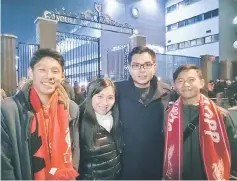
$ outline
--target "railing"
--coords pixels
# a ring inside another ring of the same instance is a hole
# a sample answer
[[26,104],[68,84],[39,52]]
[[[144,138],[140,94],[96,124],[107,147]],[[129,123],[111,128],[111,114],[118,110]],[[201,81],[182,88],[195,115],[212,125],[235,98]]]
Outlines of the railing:
[[30,60],[34,52],[39,49],[39,44],[28,44],[19,42],[17,47],[17,51],[16,64],[17,78],[18,82],[23,79],[22,78],[26,77],[27,79],[28,75],[28,70],[30,67]]
[[100,39],[98,38],[81,35],[73,34],[69,33],[57,32],[57,50],[64,56],[65,60],[65,74],[67,78],[70,78],[71,82],[77,81],[80,82],[89,82],[94,76],[99,77],[100,77],[101,68],[100,55]]

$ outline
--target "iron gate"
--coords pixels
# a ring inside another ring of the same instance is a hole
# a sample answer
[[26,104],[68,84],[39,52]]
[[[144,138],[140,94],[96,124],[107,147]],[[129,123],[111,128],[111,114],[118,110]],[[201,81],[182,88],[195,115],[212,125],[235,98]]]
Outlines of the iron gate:
[[192,57],[176,55],[160,54],[156,54],[156,62],[157,66],[156,75],[163,81],[169,84],[172,84],[173,80],[173,74],[176,69],[180,66],[186,64],[194,64],[199,67],[200,67],[200,58],[196,57]]
[[129,76],[128,67],[128,59],[129,49],[129,45],[119,45],[121,46],[114,47],[111,49],[107,51],[107,73],[109,78],[114,81],[118,81],[127,80]]
[[79,83],[86,82],[86,83],[91,81],[94,76],[98,77],[99,79],[101,73],[100,50],[100,39],[98,38],[81,35],[61,32],[57,32],[57,50],[64,56],[65,62],[65,73],[66,77],[70,79],[71,82],[78,81]]
[[[129,76],[128,67],[128,62],[129,46],[127,45],[122,45],[114,47],[110,50],[107,51],[107,69],[108,77],[112,79],[114,81],[118,81],[127,80]],[[165,82],[171,84],[173,80],[172,79],[173,73],[180,65],[187,64],[194,64],[200,67],[200,58],[196,57],[191,57],[175,55],[160,54],[156,54],[156,61],[157,67],[156,72],[156,76]]]
[[16,64],[17,78],[18,82],[24,78],[22,77],[28,78],[28,70],[30,66],[30,60],[34,52],[39,49],[39,44],[28,44],[19,42],[17,47],[17,51]]

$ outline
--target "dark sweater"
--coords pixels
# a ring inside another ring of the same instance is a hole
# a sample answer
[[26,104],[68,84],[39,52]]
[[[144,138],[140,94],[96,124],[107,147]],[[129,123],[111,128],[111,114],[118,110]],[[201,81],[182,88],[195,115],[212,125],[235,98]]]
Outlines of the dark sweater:
[[[192,133],[190,137],[185,141],[184,145],[183,170],[183,179],[186,180],[205,180],[207,179],[206,174],[204,169],[204,165],[201,152],[199,140],[199,126],[197,126],[197,127]],[[229,115],[228,114],[224,116],[223,117],[226,128],[227,133],[230,144],[232,159],[232,164],[231,171],[233,175],[235,175],[237,170],[236,162],[237,156],[237,136],[235,139],[236,130],[231,119]],[[189,105],[183,105],[182,110],[183,108],[183,118],[184,116],[183,125],[184,130],[191,121],[199,114],[199,106]]]

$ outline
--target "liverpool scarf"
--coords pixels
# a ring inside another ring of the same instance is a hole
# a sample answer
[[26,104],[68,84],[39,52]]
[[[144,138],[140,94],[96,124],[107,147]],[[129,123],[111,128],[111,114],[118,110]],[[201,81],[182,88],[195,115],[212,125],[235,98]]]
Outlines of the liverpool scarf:
[[69,127],[69,120],[67,107],[62,97],[59,93],[61,91],[56,90],[50,100],[49,106],[42,106],[41,102],[37,93],[33,86],[30,91],[30,101],[35,111],[35,116],[32,121],[31,132],[31,141],[32,161],[34,177],[35,180],[64,180],[76,178],[79,174],[74,169],[72,165],[72,160],[71,143]]
[[[200,144],[203,161],[206,174],[208,180],[229,180],[231,163],[230,148],[228,139],[223,119],[216,105],[209,99],[203,95],[201,95],[199,104],[200,108],[199,119],[199,130]],[[182,106],[182,102],[180,97],[168,111],[166,123],[166,137],[164,161],[164,178],[168,180],[178,180],[182,179],[183,167],[183,129]]]

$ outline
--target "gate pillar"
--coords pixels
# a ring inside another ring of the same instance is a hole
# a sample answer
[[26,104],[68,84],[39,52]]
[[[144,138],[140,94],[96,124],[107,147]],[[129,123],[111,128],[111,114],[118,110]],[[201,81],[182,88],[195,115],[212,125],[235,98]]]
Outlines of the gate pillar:
[[213,71],[212,64],[214,60],[215,62],[215,56],[211,55],[202,55],[201,57],[200,64],[200,68],[202,71],[203,76],[205,83],[204,89],[204,93],[207,94],[208,82],[213,79]]
[[132,35],[130,38],[129,47],[129,51],[130,51],[134,48],[138,46],[146,46],[146,37],[145,36],[137,35]]
[[220,61],[220,78],[223,79],[228,79],[232,80],[232,72],[233,74],[232,69],[232,62],[227,60],[223,61]]
[[17,85],[16,79],[16,41],[17,37],[13,35],[6,34],[2,34],[4,35],[1,35],[1,88],[6,92],[7,96],[11,96],[15,94]]
[[35,21],[34,23],[36,24],[36,41],[39,45],[40,43],[40,48],[51,48],[56,49],[56,34],[57,22],[56,20],[52,20],[44,18],[38,17]]
[[232,76],[230,77],[232,81],[236,76],[237,78],[237,71],[233,71],[236,70],[237,70],[237,61],[232,61]]

